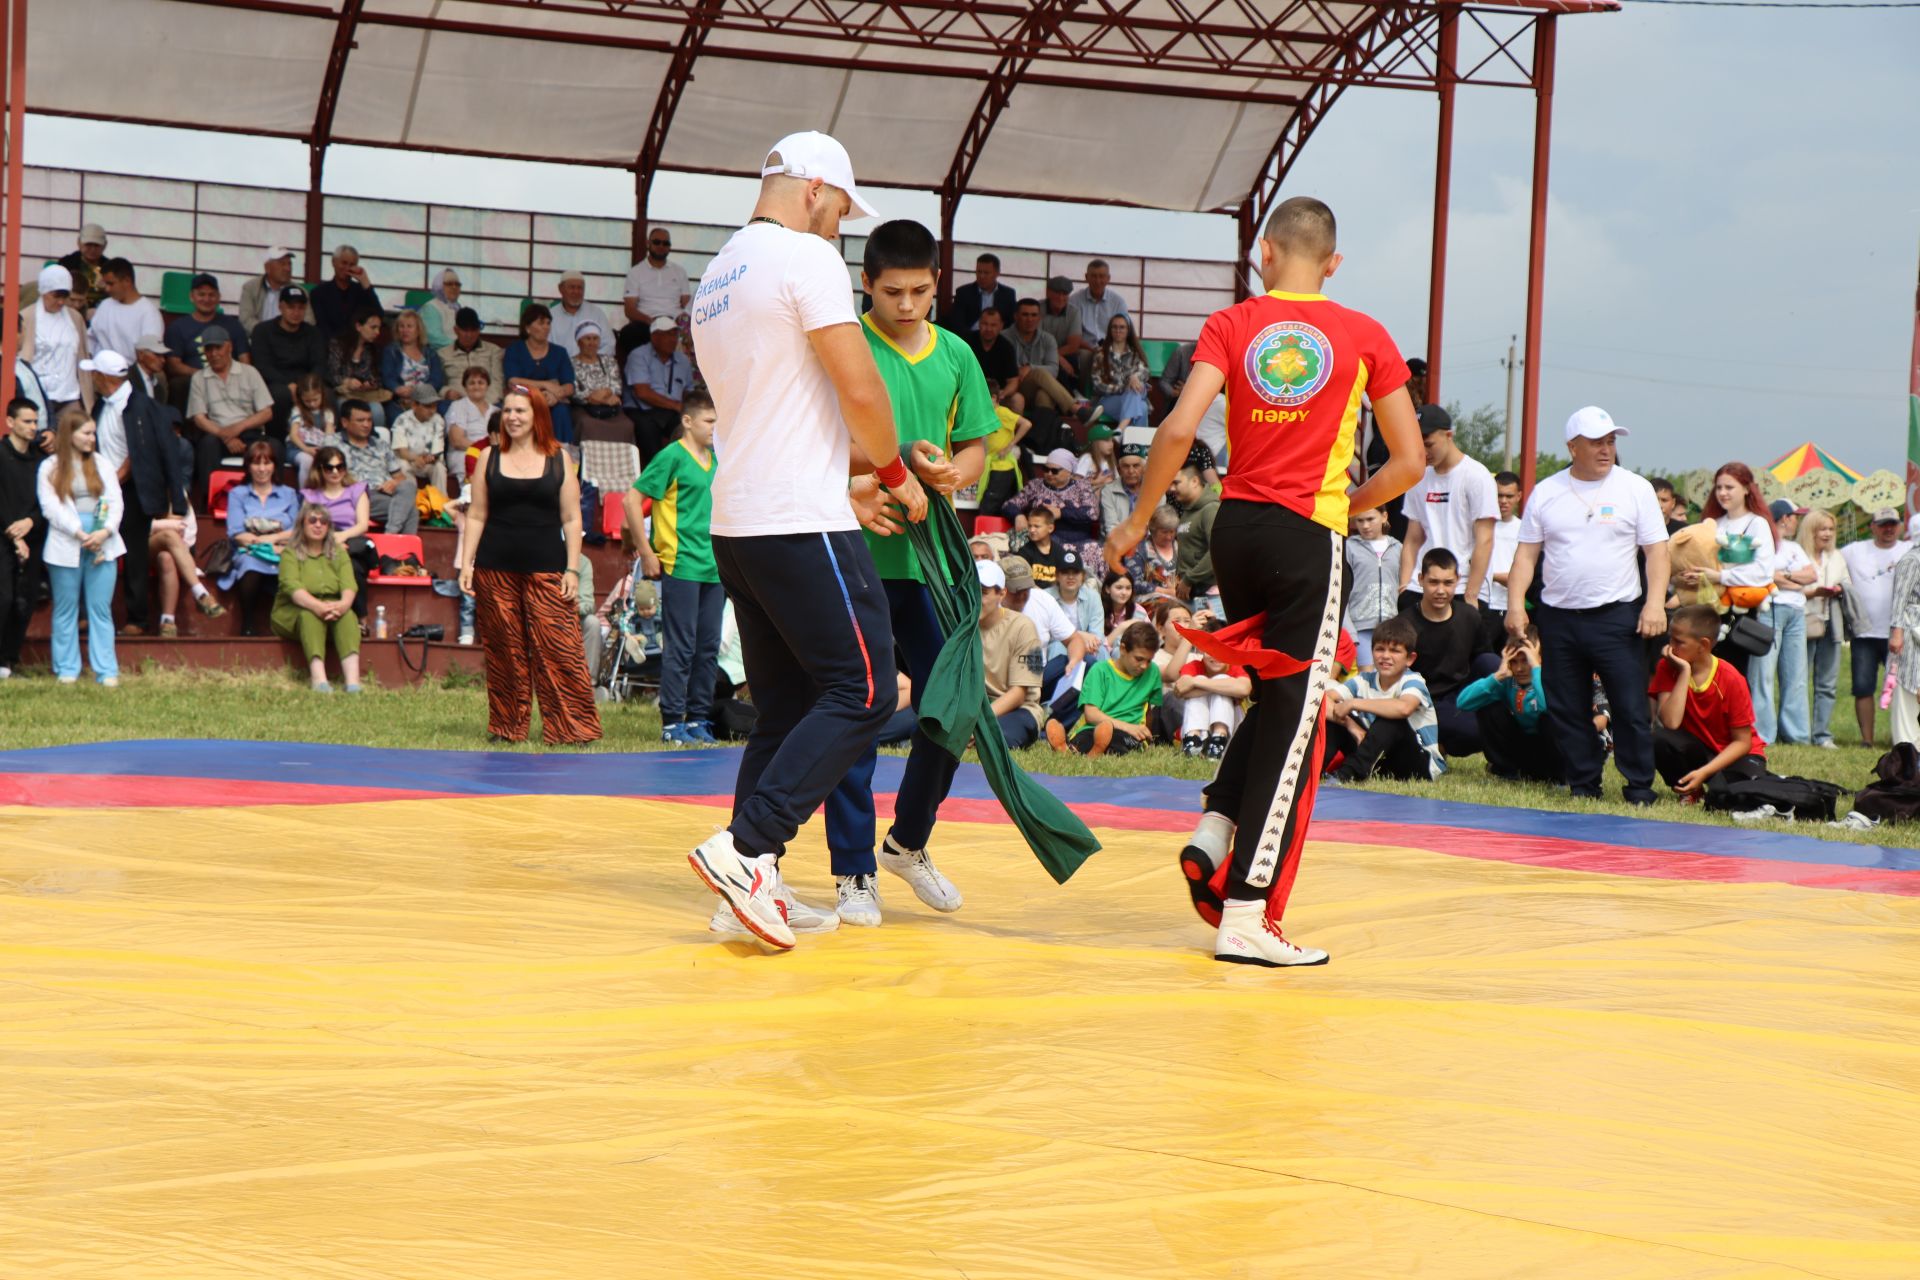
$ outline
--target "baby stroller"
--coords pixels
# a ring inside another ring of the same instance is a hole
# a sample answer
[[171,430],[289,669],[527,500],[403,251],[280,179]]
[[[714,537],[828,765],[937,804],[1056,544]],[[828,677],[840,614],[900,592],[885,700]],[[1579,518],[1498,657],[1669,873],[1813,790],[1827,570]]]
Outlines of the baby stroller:
[[643,692],[657,695],[660,676],[662,644],[661,619],[657,611],[651,619],[640,616],[635,600],[649,597],[657,602],[657,593],[652,583],[643,580],[634,586],[634,595],[611,610],[600,650],[599,669],[594,673],[595,685],[607,690],[607,699],[618,703]]

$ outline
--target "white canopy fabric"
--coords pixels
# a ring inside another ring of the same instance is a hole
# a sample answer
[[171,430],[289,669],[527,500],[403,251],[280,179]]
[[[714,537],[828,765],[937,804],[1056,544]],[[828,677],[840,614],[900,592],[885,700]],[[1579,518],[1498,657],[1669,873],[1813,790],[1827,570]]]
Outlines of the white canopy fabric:
[[[823,128],[847,145],[863,183],[933,189],[944,185],[996,70],[1010,69],[1013,88],[972,169],[966,189],[1195,211],[1233,209],[1245,199],[1307,90],[1339,65],[1341,41],[1391,12],[1379,5],[1260,0],[1211,5],[1199,0],[1042,0],[1033,4],[939,0],[897,5],[821,0],[771,6],[740,0],[546,0],[274,0],[268,9],[243,0],[35,0],[29,13],[29,110],[349,143],[630,167],[638,164],[676,52],[694,21],[711,22],[658,155],[657,168],[756,175],[770,142],[792,129]],[[352,39],[329,117],[323,89],[346,5]]]

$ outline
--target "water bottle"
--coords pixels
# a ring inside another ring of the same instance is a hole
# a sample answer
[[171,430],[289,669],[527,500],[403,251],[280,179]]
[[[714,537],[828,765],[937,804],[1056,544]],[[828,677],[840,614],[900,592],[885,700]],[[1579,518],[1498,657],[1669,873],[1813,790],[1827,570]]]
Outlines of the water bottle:
[[376,639],[385,640],[388,636],[388,627],[386,606],[382,605],[376,607],[374,631]]

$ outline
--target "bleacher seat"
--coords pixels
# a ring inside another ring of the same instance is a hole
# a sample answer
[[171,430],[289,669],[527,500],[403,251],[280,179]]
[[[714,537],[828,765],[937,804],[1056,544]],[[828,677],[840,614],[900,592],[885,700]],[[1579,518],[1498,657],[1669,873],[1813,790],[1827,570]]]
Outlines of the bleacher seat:
[[427,289],[408,289],[405,294],[405,308],[415,310],[423,306],[432,299],[432,291]]
[[1143,340],[1141,345],[1147,360],[1151,374],[1157,378],[1163,373],[1168,363],[1178,351],[1182,343],[1165,340]]
[[222,470],[212,472],[209,478],[209,510],[213,518],[224,521],[228,513],[229,491],[243,483],[246,477],[243,470]]
[[194,273],[175,271],[163,272],[160,305],[162,312],[177,314],[189,314],[193,310],[190,293],[190,285]]
[[[415,556],[423,567],[426,561],[423,540],[417,535],[403,535],[371,532],[368,536],[378,557],[403,561],[410,555]],[[369,584],[388,585],[404,587],[432,587],[431,576],[401,576],[381,574],[376,566],[376,570],[368,575]]]
[[982,536],[993,533],[1010,533],[1012,529],[1012,521],[1004,517],[996,516],[977,516],[974,521],[972,536]]
[[609,539],[616,540],[620,538],[624,529],[625,515],[624,499],[620,501],[603,501],[600,507],[601,521],[601,530]]

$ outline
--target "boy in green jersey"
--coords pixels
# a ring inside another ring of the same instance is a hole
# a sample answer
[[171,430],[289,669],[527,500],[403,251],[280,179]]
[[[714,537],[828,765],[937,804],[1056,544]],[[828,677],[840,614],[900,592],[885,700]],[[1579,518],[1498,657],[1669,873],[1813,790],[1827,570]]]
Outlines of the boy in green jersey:
[[713,402],[706,390],[694,387],[682,397],[681,436],[654,456],[626,496],[626,519],[638,530],[641,494],[653,500],[650,538],[639,547],[643,575],[659,579],[664,631],[659,702],[665,742],[684,744],[716,742],[711,732],[712,701],[725,600],[714,557],[710,533],[711,489],[717,464],[711,446],[717,419]]
[[1080,719],[1071,731],[1065,730],[1057,719],[1047,722],[1047,736],[1054,749],[1092,756],[1125,754],[1148,744],[1152,734],[1147,722],[1149,709],[1163,702],[1162,678],[1153,661],[1160,639],[1151,622],[1136,621],[1122,631],[1116,656],[1091,668],[1084,678],[1080,694]]
[[[862,326],[891,399],[901,451],[926,487],[946,496],[977,481],[986,465],[984,439],[1000,427],[990,391],[977,359],[961,339],[928,323],[938,284],[938,246],[931,232],[915,221],[899,220],[882,224],[867,238],[862,285],[874,301]],[[962,896],[934,866],[926,848],[938,807],[949,791],[958,763],[917,729],[896,798],[894,823],[878,853],[877,864],[907,880],[923,903],[945,913],[960,909]],[[825,803],[827,834],[839,896],[839,915],[844,924],[871,926],[881,923],[880,899],[874,885],[876,820],[872,783],[877,754],[870,748]],[[896,647],[906,664],[916,706],[945,640],[913,550],[904,535],[880,536],[869,525],[868,542],[889,601]]]

